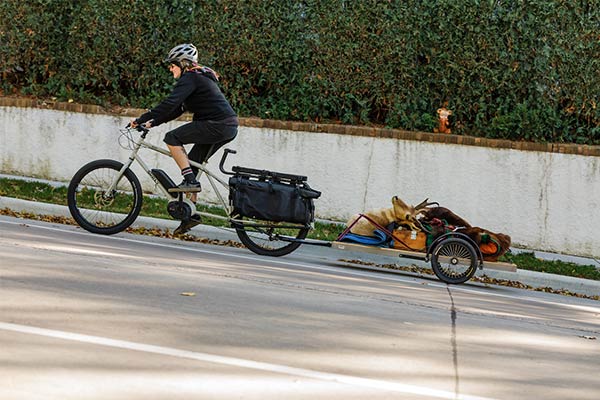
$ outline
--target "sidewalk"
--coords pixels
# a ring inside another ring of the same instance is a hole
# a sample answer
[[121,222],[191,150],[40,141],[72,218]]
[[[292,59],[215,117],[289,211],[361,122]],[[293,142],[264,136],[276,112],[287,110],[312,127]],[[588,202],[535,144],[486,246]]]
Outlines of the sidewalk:
[[[488,270],[484,269],[483,271],[478,271],[477,275],[486,275],[492,278],[514,281],[537,288],[548,287],[557,290],[567,290],[571,292],[593,296],[600,295],[600,281],[596,281],[518,269],[516,273]],[[415,265],[425,268],[430,268],[429,264],[422,261],[395,258],[359,252],[343,251],[317,246],[302,246],[297,253],[307,252],[317,257],[352,260],[356,259],[377,264]],[[7,208],[17,212],[26,212],[44,215],[71,217],[67,207],[53,204],[36,202],[5,197],[0,197],[0,209]],[[198,225],[190,232],[196,236],[225,241],[230,240],[238,241],[237,235],[231,230],[205,225]],[[132,227],[156,228],[173,230],[179,225],[179,221],[145,217],[139,217]],[[565,256],[557,254],[536,252],[536,256],[547,259],[556,259],[590,265],[598,264],[596,260],[579,257]],[[512,249],[516,252],[528,250]]]

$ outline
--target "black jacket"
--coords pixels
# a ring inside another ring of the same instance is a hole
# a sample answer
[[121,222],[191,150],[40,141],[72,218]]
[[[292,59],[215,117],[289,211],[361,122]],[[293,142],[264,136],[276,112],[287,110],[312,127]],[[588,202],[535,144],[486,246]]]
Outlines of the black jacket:
[[193,120],[210,120],[217,121],[236,116],[236,114],[218,87],[216,79],[210,71],[185,71],[177,82],[169,96],[158,105],[138,118],[136,123],[141,124],[153,119],[152,126],[157,126],[161,124],[172,120],[180,116],[185,110],[193,113]]

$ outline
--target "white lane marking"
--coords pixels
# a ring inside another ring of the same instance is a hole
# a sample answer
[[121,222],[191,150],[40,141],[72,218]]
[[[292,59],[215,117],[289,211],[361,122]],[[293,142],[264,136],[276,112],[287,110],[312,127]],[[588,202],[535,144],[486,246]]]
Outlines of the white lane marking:
[[290,375],[366,388],[412,394],[443,399],[488,400],[493,399],[483,397],[467,395],[457,395],[452,392],[425,387],[400,383],[318,371],[244,359],[197,352],[167,347],[146,344],[95,336],[9,323],[0,322],[0,330],[34,335],[101,346],[136,351],[212,363],[257,370],[274,373]]
[[[600,313],[600,307],[578,305],[540,299],[529,297],[513,296],[505,294],[495,293],[482,291],[472,288],[467,288],[454,285],[452,291],[461,291],[486,296],[505,298],[522,301],[529,301],[548,305],[564,307],[592,313]],[[266,261],[264,257],[258,257],[247,255],[242,255],[210,250],[192,248],[184,246],[180,246],[144,241],[133,239],[114,236],[102,236],[106,239],[167,248],[235,258],[262,262]],[[409,283],[414,285],[416,281],[409,279],[405,279],[395,276],[350,270],[343,268],[342,272],[348,275],[387,280],[396,282]],[[339,274],[341,268],[325,267],[295,262],[283,261],[270,258],[267,262],[271,264],[279,264],[289,266],[293,266],[322,271],[333,272]],[[87,232],[72,231],[63,229],[20,222],[4,221],[0,220],[0,223],[16,225],[25,225],[40,229],[60,232],[91,237],[97,235]],[[448,285],[441,283],[427,283],[429,287],[445,288]]]

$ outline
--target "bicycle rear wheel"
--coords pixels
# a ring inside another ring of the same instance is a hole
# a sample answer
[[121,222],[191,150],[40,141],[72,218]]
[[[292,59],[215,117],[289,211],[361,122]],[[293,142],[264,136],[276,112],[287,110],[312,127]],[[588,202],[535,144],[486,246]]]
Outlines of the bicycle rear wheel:
[[141,185],[138,179],[130,169],[126,170],[115,188],[109,193],[108,189],[123,166],[120,162],[112,160],[97,160],[84,165],[73,177],[69,185],[67,195],[68,206],[71,214],[78,224],[89,232],[101,234],[114,234],[122,231],[129,227],[138,216],[142,206],[143,195]]
[[240,240],[248,249],[257,254],[276,257],[286,255],[297,249],[302,244],[299,242],[294,242],[289,240],[306,238],[310,228],[305,226],[294,226],[290,224],[283,225],[279,224],[264,222],[264,226],[255,226],[258,221],[247,219],[248,223],[234,223],[233,225]]

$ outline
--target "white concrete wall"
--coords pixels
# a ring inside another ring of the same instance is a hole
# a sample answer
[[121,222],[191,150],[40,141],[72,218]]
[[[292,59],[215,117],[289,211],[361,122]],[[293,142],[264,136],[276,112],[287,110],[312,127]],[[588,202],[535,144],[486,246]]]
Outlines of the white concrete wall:
[[[241,127],[238,138],[228,146],[238,151],[227,164],[308,175],[310,185],[324,193],[316,203],[318,217],[344,220],[352,214],[369,209],[389,206],[391,196],[397,195],[413,205],[427,197],[451,209],[474,225],[511,235],[515,246],[578,255],[600,257],[600,158],[542,152],[536,152],[391,139]],[[128,152],[118,145],[119,128],[127,124],[128,118],[105,115],[96,115],[32,108],[0,107],[0,172],[58,180],[67,182],[79,167],[89,161],[101,158],[125,159]],[[164,169],[177,181],[181,178],[174,162],[166,157],[146,152],[148,164]],[[152,142],[159,144],[165,132],[181,122],[172,122],[151,131]],[[136,170],[146,189],[153,191],[153,183]],[[215,170],[221,153],[212,158]],[[205,194],[210,200],[214,197],[208,189]]]

